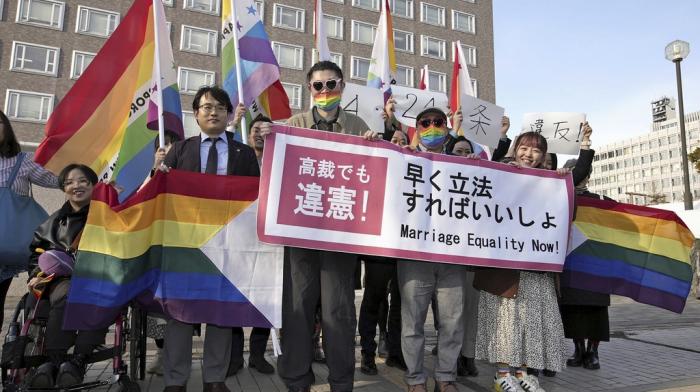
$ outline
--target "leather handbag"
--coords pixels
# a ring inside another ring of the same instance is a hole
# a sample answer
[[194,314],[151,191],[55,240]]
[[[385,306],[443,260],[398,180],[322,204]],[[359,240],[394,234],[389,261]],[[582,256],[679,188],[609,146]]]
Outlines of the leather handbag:
[[0,266],[27,266],[31,252],[29,248],[35,229],[49,217],[46,211],[30,196],[23,196],[16,193],[11,189],[22,163],[25,158],[25,154],[21,152],[7,182],[4,187],[0,187]]

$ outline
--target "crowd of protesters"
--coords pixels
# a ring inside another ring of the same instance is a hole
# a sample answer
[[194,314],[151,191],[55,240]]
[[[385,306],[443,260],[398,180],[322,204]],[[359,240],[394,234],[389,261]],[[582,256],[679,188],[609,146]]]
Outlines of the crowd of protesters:
[[[355,332],[359,330],[361,349],[360,371],[368,375],[378,374],[376,357],[386,357],[385,365],[404,370],[408,392],[426,391],[429,373],[425,368],[426,343],[425,322],[431,307],[437,335],[433,372],[436,392],[455,392],[457,376],[478,376],[477,360],[493,364],[495,392],[540,391],[538,375],[554,376],[566,366],[599,369],[598,344],[609,339],[608,296],[560,287],[555,273],[472,267],[453,264],[386,258],[292,247],[284,251],[281,352],[276,361],[276,371],[290,391],[309,391],[315,379],[311,364],[318,359],[326,362],[331,392],[353,391],[355,366]],[[63,190],[67,202],[35,230],[27,285],[48,300],[51,308],[46,331],[47,361],[33,370],[29,383],[33,388],[69,387],[81,383],[85,372],[83,357],[104,341],[106,331],[62,331],[63,313],[71,277],[72,263],[88,213],[92,191],[99,178],[87,165],[71,164],[55,176],[20,153],[20,147],[8,118],[0,111],[0,185],[20,195],[28,195],[31,184]],[[371,131],[363,119],[338,106],[345,85],[342,70],[333,62],[321,61],[308,70],[307,83],[314,107],[287,120],[290,126],[360,136],[375,142],[381,138],[394,144],[427,153],[459,156],[467,160],[479,159],[474,142],[456,133],[462,121],[461,107],[448,114],[437,108],[427,108],[416,117],[414,140],[393,118],[393,99],[385,106],[386,129]],[[202,87],[194,98],[192,109],[202,134],[180,141],[175,134],[166,134],[164,149],[155,147],[153,171],[176,169],[219,175],[259,176],[265,136],[274,131],[268,118],[258,117],[248,124],[247,144],[236,141],[233,133],[225,130],[230,123],[238,124],[247,111],[242,105],[234,108],[226,92],[217,87]],[[498,146],[494,146],[493,160],[522,167],[555,170],[562,176],[572,173],[577,195],[599,198],[587,190],[594,150],[590,149],[591,128],[585,123],[579,158],[557,168],[557,156],[547,152],[547,141],[538,133],[524,132],[513,142],[506,136],[511,122],[504,116]],[[148,371],[164,377],[165,392],[185,392],[192,361],[192,335],[197,326],[151,314],[148,321],[148,336],[154,339],[159,350]],[[228,392],[225,380],[245,366],[243,329],[206,325],[202,371],[204,392]],[[265,356],[270,330],[255,327],[250,334],[249,367],[266,374],[275,373],[275,368]],[[5,266],[0,262],[0,299],[3,303],[13,277],[27,268]],[[354,276],[359,262],[364,264],[364,294],[356,320]],[[573,341],[573,356],[565,357]],[[71,346],[75,355],[66,356]]]

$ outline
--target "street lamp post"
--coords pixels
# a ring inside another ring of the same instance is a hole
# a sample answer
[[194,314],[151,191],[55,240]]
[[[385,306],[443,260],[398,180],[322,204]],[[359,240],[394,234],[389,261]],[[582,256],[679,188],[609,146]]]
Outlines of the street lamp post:
[[688,157],[686,138],[685,122],[682,87],[681,74],[681,61],[687,57],[690,51],[688,42],[677,40],[668,44],[665,49],[665,55],[666,59],[675,63],[678,95],[679,119],[681,147],[681,160],[683,173],[684,195],[684,200],[685,210],[693,210],[693,205],[692,194],[690,190],[690,181],[688,163]]

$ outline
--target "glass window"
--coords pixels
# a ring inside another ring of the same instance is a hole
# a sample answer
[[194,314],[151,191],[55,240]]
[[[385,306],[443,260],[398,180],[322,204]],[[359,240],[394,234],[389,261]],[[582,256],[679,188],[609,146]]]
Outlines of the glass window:
[[351,77],[357,79],[366,80],[368,74],[370,63],[369,59],[353,56],[351,58]]
[[199,12],[207,13],[212,14],[219,14],[220,0],[183,0],[183,9]]
[[440,59],[445,60],[446,45],[446,41],[437,38],[426,36],[421,36],[422,40],[421,51],[421,55]]
[[[342,69],[343,67],[343,55],[339,53],[334,52],[330,52],[331,59],[330,60],[336,64]],[[315,48],[312,51],[312,61],[314,64],[319,61],[318,60],[318,52]]]
[[162,1],[164,5],[172,7],[174,4],[174,0],[162,0]]
[[19,121],[36,122],[45,123],[48,119],[53,108],[54,95],[8,89],[5,102],[5,113],[10,119]]
[[[474,67],[477,65],[477,52],[476,47],[468,45],[462,44],[462,50],[464,54],[467,64]],[[456,54],[454,49],[454,45],[452,45],[452,60],[454,62]]]
[[11,70],[16,71],[20,71],[57,76],[59,48],[45,46],[20,42],[13,42],[12,58],[11,65]]
[[414,44],[413,33],[394,29],[394,38],[395,50],[404,52],[413,53],[414,51]]
[[116,12],[107,11],[99,9],[82,6],[78,6],[78,19],[76,27],[76,32],[78,33],[98,36],[103,37],[108,37],[115,30],[120,18],[120,14]]
[[182,28],[180,50],[185,51],[211,55],[217,55],[217,31],[183,25]]
[[374,10],[379,10],[379,0],[352,0],[352,5],[357,7],[369,9]]
[[474,34],[475,32],[475,16],[472,14],[461,12],[456,10],[452,10],[452,29]]
[[255,6],[258,13],[259,18],[263,21],[264,21],[264,2],[260,0],[256,0],[255,2]]
[[278,4],[274,4],[273,13],[273,26],[278,27],[302,31],[304,31],[304,20],[305,10],[286,6]]
[[289,99],[290,107],[294,109],[301,109],[302,93],[302,86],[298,84],[282,83],[283,86]]
[[396,83],[401,86],[414,87],[414,71],[413,67],[405,66],[401,65],[397,65]]
[[445,8],[435,5],[421,2],[421,22],[434,25],[443,26],[445,25]]
[[377,27],[371,24],[357,21],[353,19],[352,24],[352,42],[360,43],[364,44],[373,45],[376,34]]
[[88,66],[94,58],[96,54],[87,52],[77,51],[74,50],[72,56],[71,75],[70,73],[72,79],[78,79],[83,73]]
[[338,39],[343,40],[343,18],[341,17],[325,14],[324,15],[324,21],[326,32],[328,38]]
[[295,69],[303,69],[303,47],[301,46],[292,45],[273,42],[272,45],[274,53],[280,67]]
[[190,112],[183,112],[182,114],[184,133],[184,137],[187,138],[198,135],[202,132],[196,121],[194,114]]
[[186,94],[195,94],[200,87],[213,85],[215,81],[215,73],[211,71],[202,70],[190,68],[180,67],[178,69],[178,84],[180,92]]
[[413,0],[390,0],[390,7],[392,14],[397,16],[413,19]]
[[441,92],[446,92],[446,74],[428,70],[429,89],[432,91]]
[[63,30],[63,20],[65,3],[60,1],[46,0],[19,0],[16,21],[18,23],[29,24]]
[[471,79],[471,83],[473,92],[475,97],[478,97],[478,83],[476,79]]

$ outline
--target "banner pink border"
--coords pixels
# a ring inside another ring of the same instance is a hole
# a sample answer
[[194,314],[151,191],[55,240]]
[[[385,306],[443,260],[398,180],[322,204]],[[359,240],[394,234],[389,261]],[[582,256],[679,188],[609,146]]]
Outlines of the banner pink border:
[[[436,256],[441,257],[439,262],[444,263],[515,269],[522,269],[553,272],[562,272],[563,264],[527,262],[520,262],[509,260],[480,258],[421,252],[415,251],[336,243],[317,240],[309,240],[286,237],[267,235],[264,232],[270,178],[276,140],[276,134],[285,134],[319,140],[331,141],[377,148],[382,148],[397,151],[404,154],[420,156],[435,161],[451,162],[495,169],[508,172],[550,178],[560,178],[556,171],[524,168],[481,159],[467,160],[461,157],[415,151],[388,143],[380,143],[366,140],[360,137],[308,129],[297,128],[285,125],[273,124],[273,133],[266,137],[261,176],[257,225],[257,233],[260,240],[267,243],[289,246],[339,252],[373,255],[397,258],[436,262]],[[567,195],[570,201],[569,206],[569,222],[573,221],[574,191],[572,181],[566,181]]]

